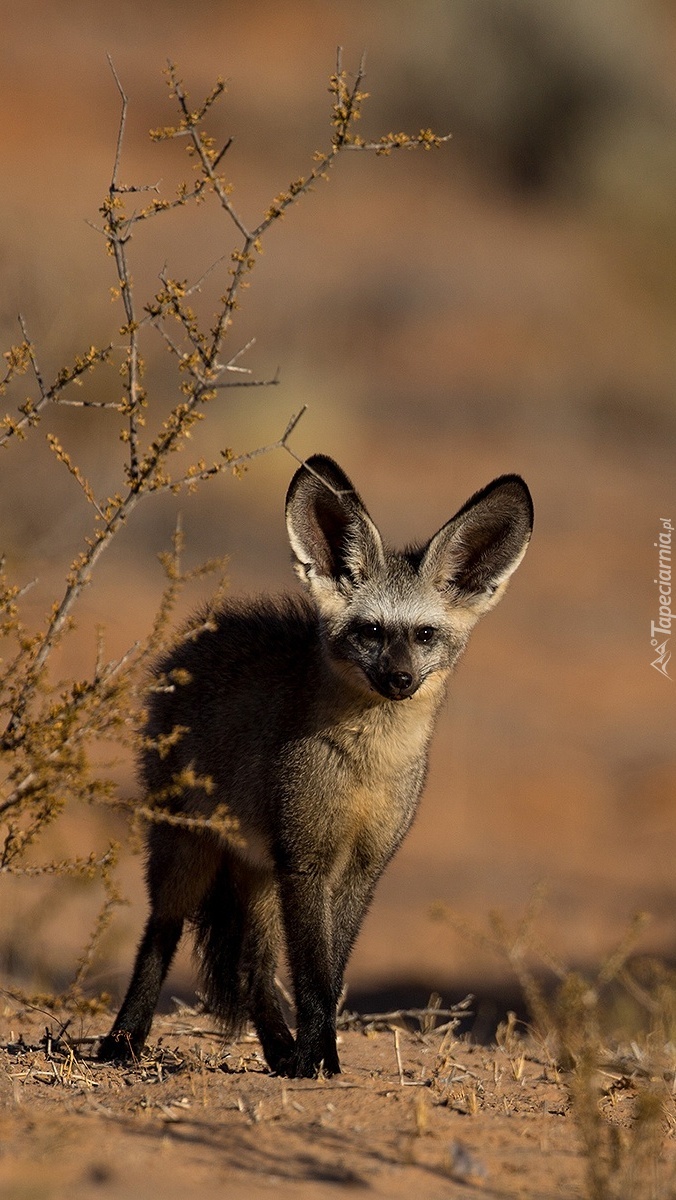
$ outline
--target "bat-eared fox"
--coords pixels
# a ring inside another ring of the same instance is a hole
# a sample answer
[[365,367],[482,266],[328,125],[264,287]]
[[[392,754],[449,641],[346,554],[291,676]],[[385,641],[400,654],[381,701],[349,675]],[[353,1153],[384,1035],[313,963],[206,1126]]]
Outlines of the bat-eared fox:
[[[100,1059],[124,1059],[140,1054],[148,1034],[162,984],[187,920],[195,931],[205,1003],[231,1037],[251,1020],[271,1071],[285,1076],[309,1077],[340,1072],[336,1043],[336,1009],[347,961],[378,880],[411,825],[425,779],[430,741],[449,676],[476,621],[498,602],[528,546],[533,512],[529,490],[519,475],[503,475],[475,494],[427,543],[398,552],[388,548],[348,478],[332,459],[316,454],[295,473],[286,498],[286,522],[296,570],[307,595],[223,604],[160,660],[149,693],[141,776],[152,804],[181,817],[208,818],[224,805],[237,822],[236,838],[193,823],[151,822],[148,833],[147,882],[151,907],[127,995],[110,1033],[100,1043]],[[276,961],[284,938],[296,1005],[296,1037],[286,1023],[275,983]]]

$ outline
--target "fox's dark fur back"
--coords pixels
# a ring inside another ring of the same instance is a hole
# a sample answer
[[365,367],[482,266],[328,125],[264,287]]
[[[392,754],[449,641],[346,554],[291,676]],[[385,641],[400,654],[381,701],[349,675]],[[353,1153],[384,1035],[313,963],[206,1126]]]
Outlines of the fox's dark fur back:
[[[271,699],[300,721],[304,719],[302,700],[317,668],[319,635],[317,613],[303,596],[263,597],[252,602],[231,603],[215,612],[207,607],[190,626],[192,631],[155,665],[154,677],[169,684],[149,693],[146,734],[150,743],[170,734],[177,725],[190,728],[190,739],[179,739],[165,760],[152,747],[144,752],[140,763],[143,784],[153,794],[166,785],[168,765],[175,771],[195,760],[207,762],[216,788],[226,788],[230,805],[236,802],[238,784],[250,792],[253,775],[273,769],[270,756],[288,731],[269,721]],[[204,795],[194,797],[199,811],[209,811],[209,799]],[[185,671],[189,679],[178,686],[171,683],[171,674]],[[243,762],[240,747],[246,738],[247,759]],[[265,681],[260,676],[261,663],[265,663]],[[246,777],[240,782],[237,777],[240,772]]]
[[[99,1049],[104,1059],[141,1052],[161,987],[186,919],[194,926],[206,1001],[231,1036],[250,1018],[257,1029],[268,1064],[279,1073],[302,1075],[339,1071],[335,1032],[335,1011],[349,954],[380,875],[410,827],[426,775],[429,744],[448,676],[479,617],[496,603],[527,546],[533,513],[527,489],[517,476],[505,476],[474,497],[425,546],[402,553],[388,550],[345,474],[330,460],[317,455],[295,474],[287,498],[287,522],[297,570],[311,598],[257,599],[207,612],[157,665],[149,696],[141,776],[151,802],[179,816],[209,818],[225,805],[237,824],[234,834],[160,821],[151,825],[148,837],[147,879],[151,910],[127,996],[112,1030]],[[285,938],[297,1009],[296,1039],[286,1025],[273,980],[281,938]]]

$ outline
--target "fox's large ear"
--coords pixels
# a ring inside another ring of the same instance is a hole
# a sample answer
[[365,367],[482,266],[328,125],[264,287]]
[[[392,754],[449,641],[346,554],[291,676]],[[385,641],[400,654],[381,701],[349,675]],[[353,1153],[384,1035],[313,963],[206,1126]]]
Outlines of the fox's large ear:
[[286,522],[296,570],[300,578],[314,591],[318,587],[325,595],[328,584],[334,592],[338,584],[342,588],[354,586],[378,570],[384,560],[382,541],[379,533],[349,479],[331,458],[319,454],[309,458],[293,477],[286,497]]
[[509,579],[523,558],[530,539],[533,522],[533,507],[530,493],[524,481],[518,475],[504,475],[471,497],[455,516],[431,540],[422,555],[419,571],[439,588],[479,616],[495,605],[504,593]]

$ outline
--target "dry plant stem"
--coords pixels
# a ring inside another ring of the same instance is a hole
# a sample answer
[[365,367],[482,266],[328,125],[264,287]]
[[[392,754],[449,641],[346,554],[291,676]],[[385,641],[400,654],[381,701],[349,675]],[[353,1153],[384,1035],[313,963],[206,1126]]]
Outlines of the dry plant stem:
[[[93,679],[70,703],[70,716],[76,716],[85,705],[88,699],[105,685],[111,683],[117,675],[123,671],[136,653],[138,646],[134,644],[119,660],[109,663],[97,670]],[[0,817],[20,803],[21,799],[36,781],[36,772],[32,771],[25,775],[0,804]],[[76,735],[79,741],[86,737],[92,730],[92,725],[85,721],[78,726]],[[54,760],[59,752],[55,750],[47,756],[47,760]],[[69,744],[72,739],[64,739],[61,745]],[[0,869],[6,869],[4,865],[0,858]],[[58,711],[52,719],[59,720]]]
[[392,1032],[393,1032],[395,1055],[397,1063],[398,1072],[400,1085],[403,1086],[405,1081],[404,1080],[403,1066],[401,1056],[399,1040],[400,1036],[400,1031],[395,1027]]
[[105,893],[103,901],[87,942],[78,959],[74,976],[66,994],[66,999],[77,999],[81,992],[82,986],[90,969],[103,936],[111,922],[115,909],[126,903],[114,881],[111,872],[117,861],[116,847],[112,852],[114,856],[111,863],[101,873]]
[[[380,1025],[388,1027],[395,1021],[417,1020],[422,1027],[425,1021],[434,1018],[446,1018],[449,1022],[456,1018],[468,1017],[474,997],[470,995],[452,1008],[446,1009],[434,1006],[430,1007],[392,1010],[388,1012],[366,1014],[346,1012],[338,1016],[337,1026],[342,1029]],[[439,1032],[438,1025],[434,1031]]]
[[[124,247],[126,240],[115,223],[112,229],[110,244],[114,253],[129,337],[126,388],[128,399],[129,443],[129,476],[133,484],[137,480],[139,471],[138,436],[138,424],[140,403],[138,327],[135,314],[133,294]],[[118,177],[128,106],[128,100],[111,59],[108,55],[108,59],[121,99],[121,112],[113,171],[109,191],[110,212],[113,212],[119,193]]]

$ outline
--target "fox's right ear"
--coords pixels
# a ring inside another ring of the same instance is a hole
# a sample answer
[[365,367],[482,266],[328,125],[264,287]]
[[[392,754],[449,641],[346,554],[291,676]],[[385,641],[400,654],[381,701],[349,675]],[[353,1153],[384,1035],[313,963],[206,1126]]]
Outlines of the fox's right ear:
[[302,465],[291,480],[286,499],[286,522],[296,570],[300,578],[316,596],[317,600],[347,595],[352,588],[377,571],[384,561],[382,541],[378,531],[350,480],[330,457],[315,454]]

